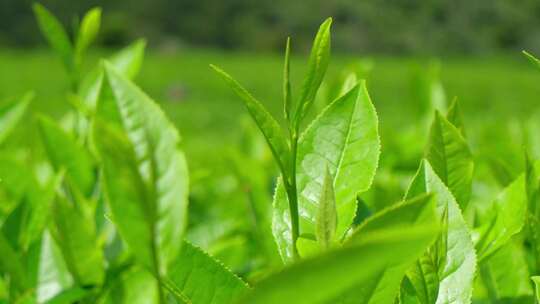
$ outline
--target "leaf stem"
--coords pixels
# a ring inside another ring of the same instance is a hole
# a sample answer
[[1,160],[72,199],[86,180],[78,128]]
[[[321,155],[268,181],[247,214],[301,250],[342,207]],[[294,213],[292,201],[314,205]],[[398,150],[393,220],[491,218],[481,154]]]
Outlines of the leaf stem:
[[285,184],[288,184],[287,189],[287,193],[289,204],[290,215],[291,219],[292,233],[292,240],[293,256],[295,260],[299,259],[299,255],[297,247],[297,240],[299,236],[299,220],[298,201],[298,197],[296,181],[296,161],[297,157],[298,137],[296,128],[293,128],[290,133],[291,147],[291,166],[289,178],[290,180]]

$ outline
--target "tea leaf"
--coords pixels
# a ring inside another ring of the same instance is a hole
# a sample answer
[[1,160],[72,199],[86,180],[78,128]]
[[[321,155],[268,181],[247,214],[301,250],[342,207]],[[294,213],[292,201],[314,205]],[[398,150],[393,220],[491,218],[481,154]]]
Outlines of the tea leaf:
[[[471,299],[477,259],[470,233],[459,206],[449,190],[438,176],[428,161],[424,159],[405,196],[409,198],[424,193],[431,193],[435,194],[438,213],[440,217],[447,216],[447,228],[441,232],[447,246],[438,247],[432,247],[419,262],[427,267],[418,267],[409,270],[408,277],[414,287],[419,298],[432,299],[430,295],[424,294],[425,286],[430,286],[430,290],[437,289],[437,303],[468,303]],[[434,278],[438,278],[438,286],[433,286]],[[437,252],[444,248],[445,252]],[[424,261],[430,261],[427,266]],[[442,261],[441,265],[436,261]]]
[[540,302],[540,276],[532,276],[531,279],[533,281],[535,288],[535,294],[537,303]]
[[493,203],[492,211],[490,214],[489,220],[476,229],[477,233],[480,235],[480,239],[476,242],[476,248],[478,255],[480,261],[488,257],[509,241],[512,236],[520,232],[524,225],[527,209],[527,202],[525,184],[525,176],[521,175],[501,192],[497,197]]
[[326,168],[322,187],[322,191],[320,195],[319,207],[319,211],[316,218],[316,237],[321,248],[328,249],[334,240],[335,232],[337,225],[337,217],[336,204],[333,183],[333,178],[330,174],[328,168]]
[[178,147],[180,141],[179,134],[158,106],[137,87],[114,69],[109,63],[105,65],[107,79],[115,98],[122,125],[122,131],[113,130],[98,123],[94,134],[103,166],[106,190],[113,217],[120,233],[140,262],[151,270],[158,277],[165,275],[171,264],[180,253],[181,242],[175,241],[183,238],[186,225],[188,182],[187,167],[183,153]]
[[25,268],[22,263],[21,259],[18,253],[16,252],[2,233],[0,233],[0,252],[2,252],[2,258],[0,258],[0,273],[4,273],[8,274],[12,282],[14,287],[18,290],[22,292],[27,290],[30,286],[30,282],[26,272]]
[[159,304],[159,297],[158,286],[156,283],[156,279],[148,272],[143,269],[132,267],[115,278],[111,285],[98,302],[100,304]]
[[97,36],[99,31],[101,20],[101,8],[94,8],[89,10],[83,18],[77,34],[77,39],[75,45],[75,51],[78,61],[80,61],[83,53],[95,39]]
[[187,303],[200,304],[217,304],[234,303],[234,300],[243,295],[248,290],[248,286],[242,280],[227,269],[219,262],[211,257],[200,249],[189,243],[184,241],[181,253],[176,262],[172,264],[168,277],[165,283],[168,289],[177,297]]
[[[306,130],[299,140],[297,164],[297,183],[299,198],[300,234],[315,234],[316,226],[315,222],[318,214],[322,183],[327,165],[334,180],[334,184],[336,207],[338,216],[336,234],[336,238],[341,238],[352,222],[355,214],[357,194],[367,190],[370,186],[376,171],[380,150],[380,142],[378,134],[378,119],[364,83],[357,85],[347,93],[330,104],[325,110]],[[282,184],[278,183],[274,200],[273,232],[278,244],[283,260],[288,261],[292,260],[291,252],[289,239],[291,235],[288,205]]]
[[472,183],[473,167],[474,167],[472,155],[460,131],[438,112],[436,112],[434,121],[431,127],[426,153],[426,158],[430,163],[433,169],[444,183],[450,190],[460,206],[464,210],[470,198]]
[[300,121],[305,117],[316,96],[325,74],[330,60],[330,51],[331,37],[330,30],[332,22],[332,18],[328,18],[321,25],[315,38],[313,44],[308,64],[308,69],[303,84],[299,100],[297,104],[293,118],[296,125],[299,125]]
[[81,191],[86,198],[90,198],[95,186],[97,180],[95,167],[93,159],[89,152],[70,135],[52,120],[42,115],[39,119],[39,128],[49,160],[57,172],[61,171],[62,169],[66,169],[66,179],[68,180]]
[[26,93],[20,100],[4,105],[0,108],[0,143],[3,143],[8,136],[9,136],[23,116],[26,111],[30,102],[33,98],[34,94],[32,93]]
[[510,241],[503,246],[486,260],[483,266],[487,268],[493,281],[493,285],[498,299],[516,298],[526,296],[531,296],[533,293],[529,280],[530,276],[524,250],[519,243]]
[[38,22],[39,28],[51,47],[53,48],[63,61],[67,69],[70,71],[74,69],[74,62],[73,47],[69,37],[64,28],[61,24],[45,7],[38,3],[34,3],[33,8],[34,13]]
[[459,130],[461,135],[465,138],[466,135],[462,116],[461,109],[457,100],[457,98],[454,98],[447,112],[446,119],[454,126]]
[[320,255],[301,260],[297,263],[291,264],[281,271],[262,280],[255,287],[240,303],[260,304],[265,303],[287,303],[293,299],[296,304],[320,303],[333,298],[355,285],[367,284],[374,276],[385,268],[394,266],[417,258],[433,240],[439,231],[434,218],[427,223],[405,230],[386,227],[375,232],[365,233],[359,238],[338,250],[332,250]]
[[291,87],[289,76],[290,72],[290,37],[288,37],[286,42],[285,59],[283,75],[283,87],[284,113],[284,117],[288,120],[290,120],[292,102],[292,98]]
[[[363,234],[385,229],[392,226],[392,229],[401,229],[405,231],[418,225],[428,223],[436,218],[434,197],[430,195],[421,195],[408,201],[395,205],[384,210],[367,219],[359,228],[354,231],[349,240],[352,241],[363,236]],[[368,283],[356,286],[350,289],[343,295],[331,302],[343,304],[350,303],[392,303],[399,291],[400,284],[405,274],[406,270],[414,264],[416,257],[412,257],[411,259],[402,261],[403,263],[383,268],[382,270],[374,275]]]
[[56,198],[53,208],[52,216],[54,223],[54,228],[51,232],[62,252],[63,257],[70,272],[77,283],[82,286],[101,285],[105,277],[104,266],[104,258],[101,248],[98,244],[94,222],[94,218],[87,216],[73,204],[70,204],[64,196],[59,194]]
[[540,60],[538,59],[533,55],[525,51],[522,51],[522,52],[532,64],[539,68],[540,68]]

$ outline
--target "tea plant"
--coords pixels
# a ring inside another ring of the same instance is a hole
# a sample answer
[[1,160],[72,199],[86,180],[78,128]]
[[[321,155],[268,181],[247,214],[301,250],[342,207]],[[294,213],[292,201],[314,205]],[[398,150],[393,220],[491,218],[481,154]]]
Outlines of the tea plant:
[[[268,167],[250,162],[251,153],[237,149],[228,155],[236,170],[235,177],[251,188],[246,192],[256,221],[254,241],[271,260],[258,274],[241,278],[189,240],[188,225],[190,177],[181,137],[163,110],[132,81],[141,67],[145,43],[139,40],[108,59],[101,60],[87,74],[82,67],[86,51],[99,32],[101,10],[91,9],[73,31],[73,38],[50,12],[37,3],[34,9],[41,31],[66,68],[71,84],[67,99],[71,108],[59,122],[45,115],[36,115],[45,155],[28,155],[24,147],[11,147],[0,152],[0,225],[0,301],[9,303],[469,303],[478,299],[493,302],[511,299],[523,302],[533,302],[533,284],[540,282],[539,208],[540,164],[525,156],[523,173],[513,180],[509,179],[494,200],[475,196],[475,158],[467,142],[465,128],[457,100],[452,103],[444,116],[439,94],[433,94],[434,83],[428,82],[424,103],[438,109],[433,116],[424,156],[401,201],[381,203],[390,206],[377,211],[368,194],[377,170],[381,148],[377,115],[365,83],[352,72],[325,96],[337,96],[332,102],[318,94],[330,61],[331,19],[324,21],[315,37],[306,75],[298,95],[294,94],[290,74],[291,42],[287,39],[283,77],[283,120],[280,124],[263,105],[222,69],[211,66],[239,96],[262,134],[279,170],[271,211],[264,204],[266,176],[259,176],[249,170],[267,171]],[[4,141],[22,119],[32,97],[31,93],[0,108],[0,144]],[[320,105],[325,105],[310,123],[306,121]],[[537,66],[540,62],[531,55],[527,55]]]

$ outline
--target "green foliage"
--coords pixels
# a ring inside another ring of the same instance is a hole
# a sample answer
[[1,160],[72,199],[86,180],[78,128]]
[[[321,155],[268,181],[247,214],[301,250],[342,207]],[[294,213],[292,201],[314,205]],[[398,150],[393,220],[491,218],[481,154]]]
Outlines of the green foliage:
[[[247,125],[238,148],[218,146],[218,140],[212,142],[215,154],[224,160],[205,159],[202,165],[195,162],[194,152],[185,147],[193,138],[182,140],[173,122],[178,118],[147,95],[133,80],[142,66],[145,42],[140,39],[114,55],[82,70],[84,55],[100,29],[101,9],[91,9],[73,31],[66,31],[48,10],[37,4],[33,7],[43,32],[55,51],[66,58],[72,82],[65,99],[68,110],[60,121],[38,113],[36,133],[41,137],[37,149],[22,142],[17,129],[29,107],[30,94],[0,107],[0,238],[0,303],[148,303],[152,304],[319,303],[531,303],[540,268],[540,165],[526,151],[524,166],[505,164],[509,153],[498,158],[494,149],[488,156],[471,152],[465,136],[465,117],[455,99],[444,116],[439,112],[447,104],[442,85],[432,70],[418,80],[416,91],[422,119],[410,130],[423,134],[389,140],[379,134],[379,120],[365,84],[366,68],[350,67],[330,85],[322,82],[329,64],[331,18],[324,22],[316,34],[300,94],[293,97],[290,66],[292,59],[290,40],[287,40],[283,73],[283,120],[274,119],[269,110],[223,70],[211,66],[239,96],[256,125]],[[422,155],[419,143],[427,133],[424,119],[436,107],[423,159],[415,176],[413,171]],[[481,148],[474,128],[467,128],[474,152]],[[378,169],[381,146],[388,147]],[[409,150],[400,155],[396,143]],[[254,136],[255,126],[264,134],[260,137]],[[271,189],[275,188],[274,202],[271,206]],[[533,135],[526,142],[534,147]],[[186,111],[190,105],[179,106]]]

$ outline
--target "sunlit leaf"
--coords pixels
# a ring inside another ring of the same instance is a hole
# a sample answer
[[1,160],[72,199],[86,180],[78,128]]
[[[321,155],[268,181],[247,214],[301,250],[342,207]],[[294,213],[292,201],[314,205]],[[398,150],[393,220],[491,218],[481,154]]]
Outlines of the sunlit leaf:
[[[424,160],[421,165],[406,194],[407,199],[423,193],[431,193],[435,194],[438,213],[442,221],[444,216],[447,216],[447,227],[441,233],[444,240],[440,245],[436,244],[428,250],[423,258],[419,260],[420,265],[429,267],[413,267],[409,272],[408,277],[417,293],[419,302],[423,299],[435,299],[430,295],[424,294],[426,290],[437,290],[436,303],[469,303],[471,299],[474,279],[476,270],[476,256],[470,232],[458,204],[450,191],[438,176],[428,161]],[[426,266],[426,260],[430,262]]]
[[[347,93],[329,105],[306,130],[299,140],[297,164],[297,181],[300,221],[300,234],[315,234],[319,198],[326,167],[334,178],[334,184],[336,207],[338,216],[336,234],[336,239],[341,239],[345,232],[351,224],[355,215],[357,194],[366,190],[370,187],[377,167],[380,150],[380,142],[378,134],[378,119],[364,83],[359,83]],[[291,235],[288,203],[282,183],[278,183],[274,200],[273,232],[276,239],[283,259],[289,262],[292,258],[290,244]]]

